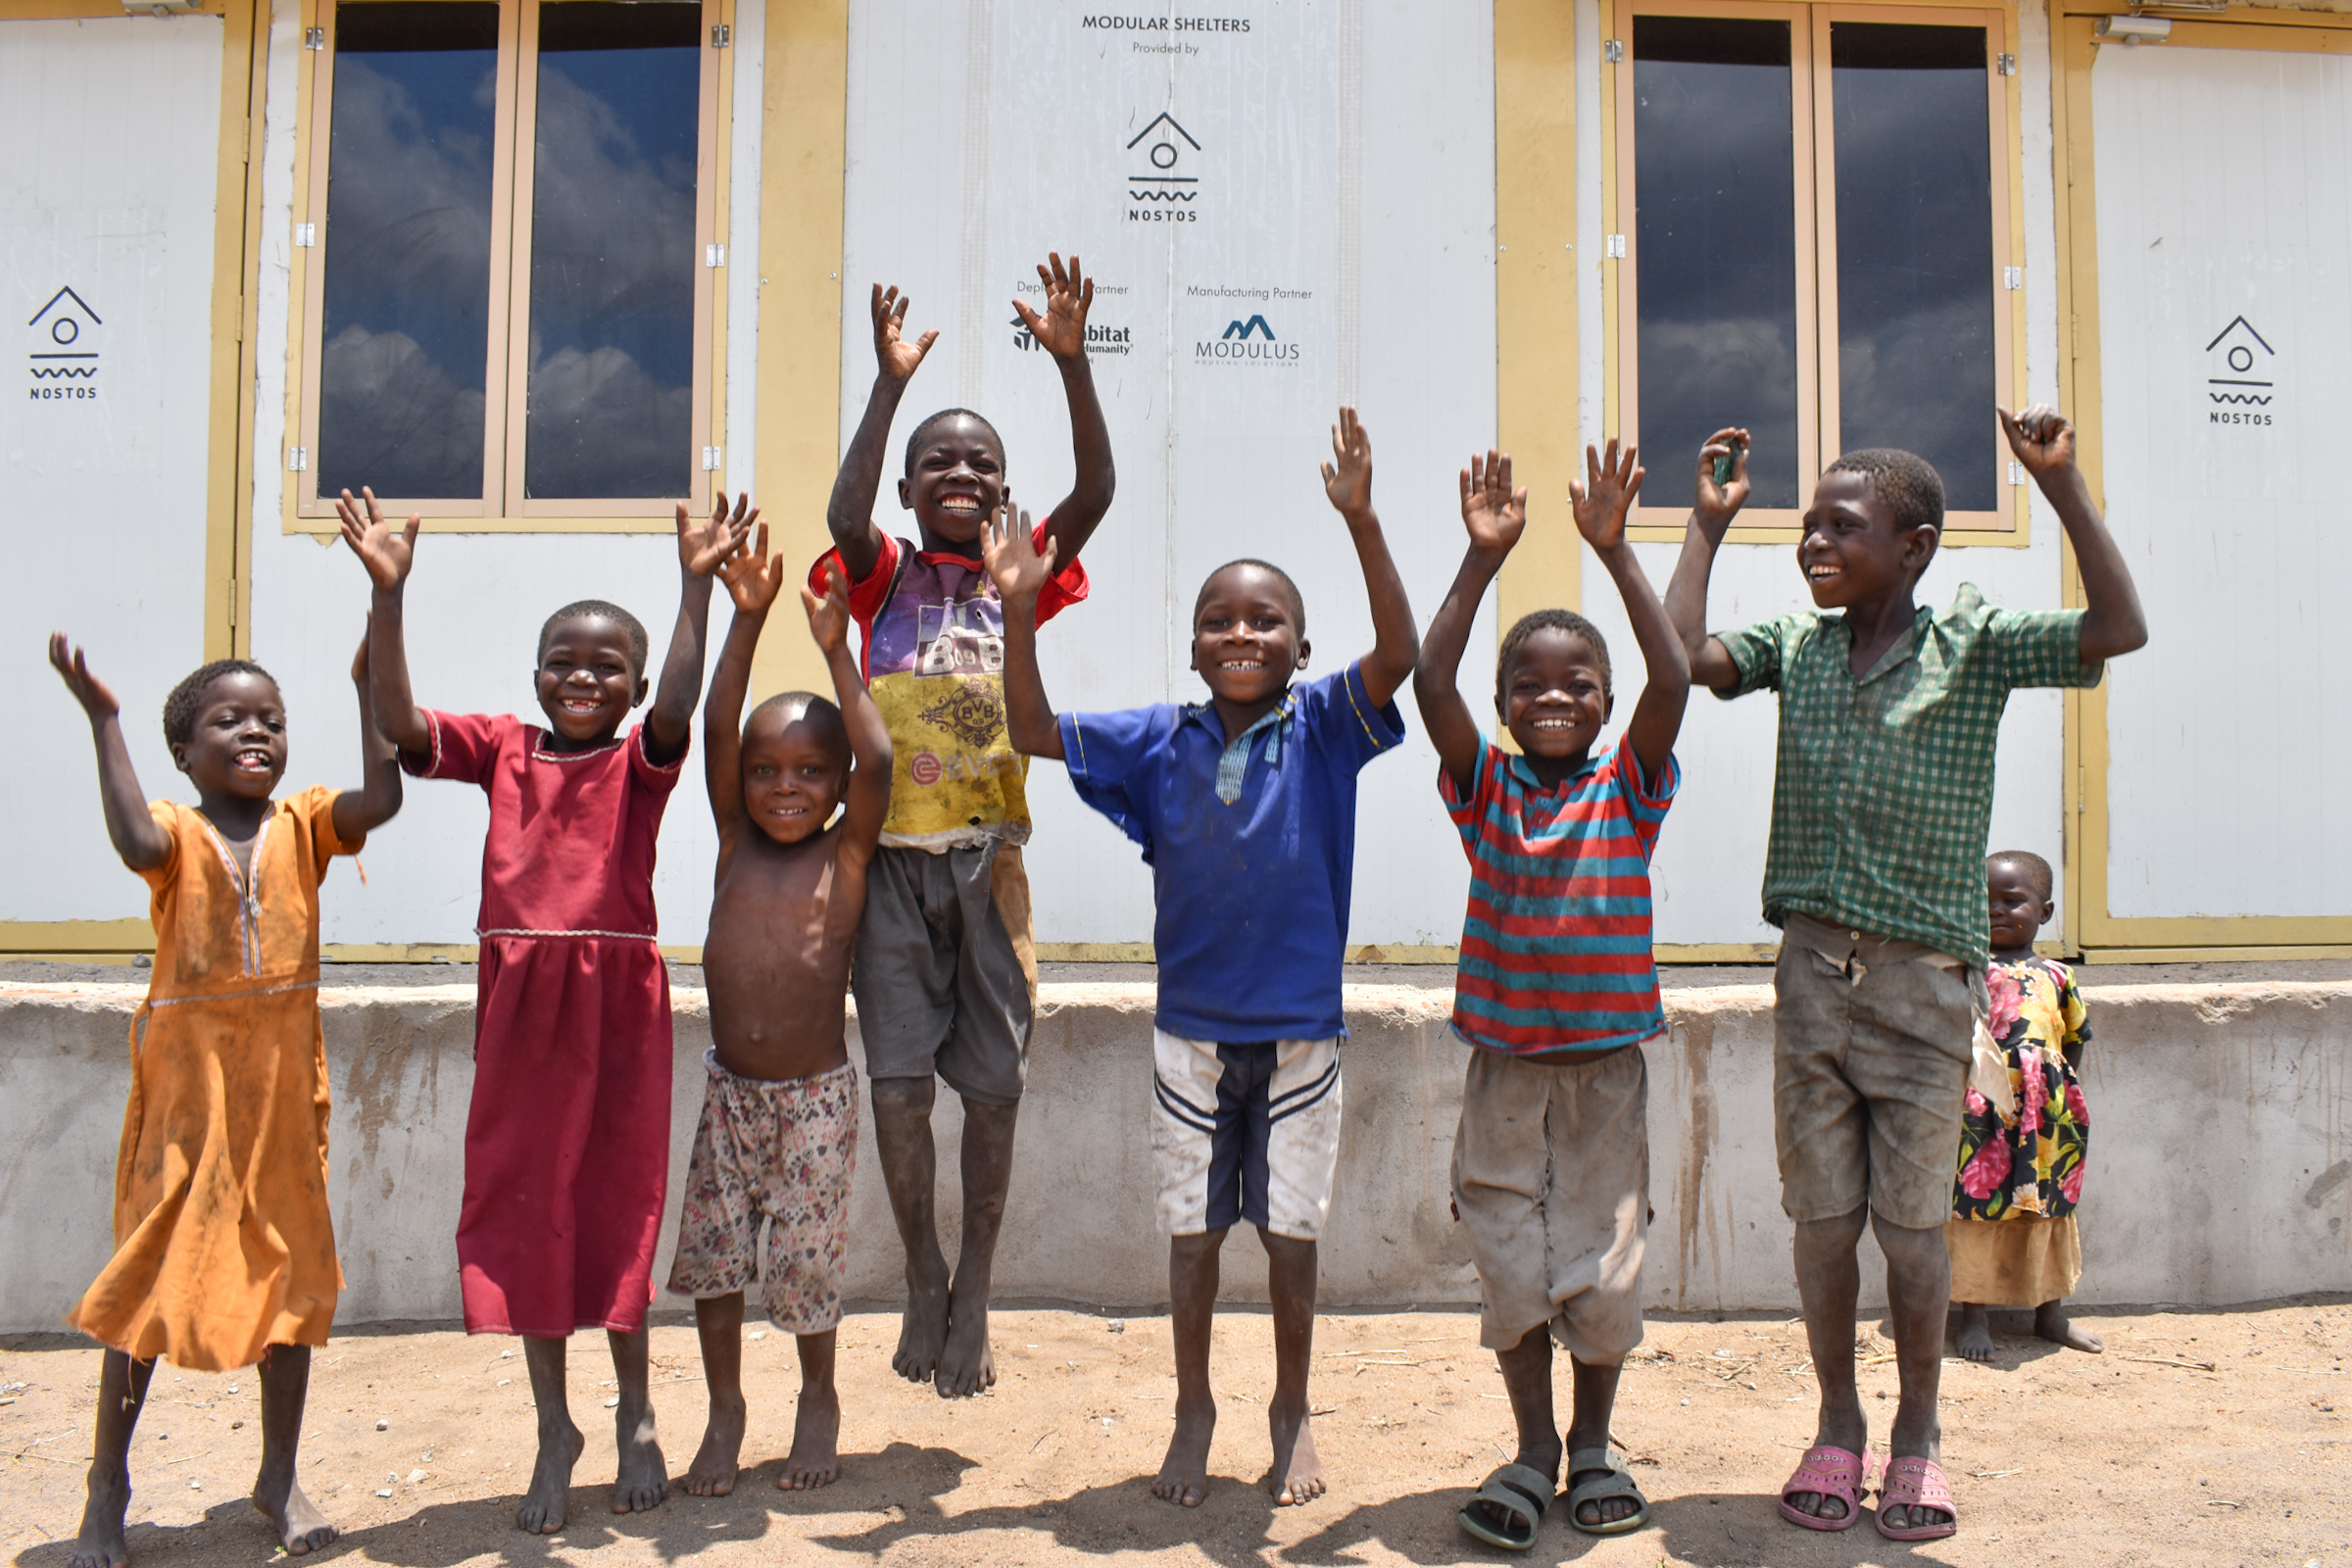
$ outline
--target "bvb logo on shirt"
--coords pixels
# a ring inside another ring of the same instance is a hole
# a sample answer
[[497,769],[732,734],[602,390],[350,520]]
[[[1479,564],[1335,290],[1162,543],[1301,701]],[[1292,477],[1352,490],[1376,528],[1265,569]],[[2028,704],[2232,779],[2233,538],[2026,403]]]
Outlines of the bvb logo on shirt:
[[1002,706],[991,682],[985,678],[965,677],[956,680],[952,694],[920,712],[922,721],[949,732],[973,751],[986,748],[1004,732]]

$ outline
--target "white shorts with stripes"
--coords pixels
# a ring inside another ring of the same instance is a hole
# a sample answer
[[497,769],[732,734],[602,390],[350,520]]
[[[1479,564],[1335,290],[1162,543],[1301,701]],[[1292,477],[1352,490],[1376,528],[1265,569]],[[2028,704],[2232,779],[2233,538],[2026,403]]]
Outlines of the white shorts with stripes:
[[1341,1123],[1342,1090],[1338,1038],[1234,1043],[1197,1042],[1154,1030],[1155,1075],[1152,1132],[1161,1228],[1171,1235],[1194,1235],[1246,1222],[1286,1238],[1314,1240],[1327,1218],[1333,1193]]

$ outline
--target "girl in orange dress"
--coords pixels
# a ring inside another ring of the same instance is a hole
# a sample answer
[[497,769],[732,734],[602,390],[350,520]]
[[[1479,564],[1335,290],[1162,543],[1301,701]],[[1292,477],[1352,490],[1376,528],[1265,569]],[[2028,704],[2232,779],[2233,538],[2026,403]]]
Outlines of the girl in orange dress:
[[400,769],[369,714],[365,644],[356,662],[366,785],[356,792],[315,788],[272,801],[286,762],[286,722],[277,684],[258,665],[235,660],[209,662],[179,683],[165,704],[164,728],[175,763],[197,789],[198,807],[145,801],[121,732],[118,701],[62,634],[51,637],[50,658],[92,722],[107,831],[122,861],[150,884],[156,948],[150,992],[130,1028],[131,1081],[116,1181],[115,1253],[68,1320],[105,1345],[87,1505],[70,1568],[118,1568],[126,1562],[127,1451],[157,1356],[207,1372],[260,1364],[264,1453],[252,1495],[289,1555],[318,1549],[338,1535],[296,1485],[295,1465],[312,1348],[325,1344],[341,1283],[325,1188],[329,1097],[318,1009],[318,889],[333,856],[353,854],[401,805]]

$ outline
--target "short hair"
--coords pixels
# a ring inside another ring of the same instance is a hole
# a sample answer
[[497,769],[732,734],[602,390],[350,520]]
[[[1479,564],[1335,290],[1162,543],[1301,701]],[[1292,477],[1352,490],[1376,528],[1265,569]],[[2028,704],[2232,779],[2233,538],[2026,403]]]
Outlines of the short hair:
[[1499,646],[1496,667],[1496,692],[1498,701],[1503,695],[1510,666],[1529,639],[1539,631],[1553,630],[1581,639],[1588,645],[1599,666],[1605,695],[1612,690],[1612,669],[1605,638],[1594,624],[1578,612],[1553,607],[1526,613],[1507,630]]
[[764,713],[775,712],[785,727],[805,719],[821,732],[828,747],[845,763],[850,762],[852,750],[843,714],[835,704],[819,695],[806,691],[791,691],[774,695],[756,706],[745,719],[744,733],[748,738],[752,725]]
[[2008,864],[2024,871],[2045,903],[2054,898],[2054,872],[2048,861],[2036,854],[2020,850],[2007,850],[1994,853],[1987,857],[1986,865],[1988,873],[1995,865]]
[[1192,613],[1192,626],[1197,630],[1209,584],[1219,575],[1237,567],[1250,567],[1264,570],[1279,579],[1289,594],[1299,636],[1303,639],[1305,632],[1305,616],[1302,594],[1295,580],[1282,568],[1268,562],[1254,558],[1237,558],[1216,567],[1203,578]]
[[619,624],[626,632],[634,673],[643,677],[650,654],[650,639],[642,622],[624,609],[604,600],[586,599],[567,604],[546,619],[538,639],[536,662],[543,662],[549,645],[558,626],[569,620],[588,618],[604,618]]
[[274,677],[258,663],[243,659],[226,659],[207,662],[180,680],[167,697],[163,710],[163,727],[168,746],[177,746],[191,741],[194,727],[210,689],[219,680],[233,674],[254,674],[275,685]]
[[926,437],[938,425],[953,418],[967,417],[979,423],[997,445],[1000,458],[1004,457],[1004,447],[1001,435],[991,421],[977,412],[961,407],[951,407],[931,414],[918,422],[909,436],[906,451],[906,472],[913,473],[917,456]]
[[1898,527],[1905,531],[1924,526],[1936,530],[1939,538],[1945,508],[1944,486],[1936,468],[1923,458],[1901,449],[1874,448],[1849,452],[1833,461],[1828,471],[1859,473],[1869,481],[1873,492],[1892,513]]

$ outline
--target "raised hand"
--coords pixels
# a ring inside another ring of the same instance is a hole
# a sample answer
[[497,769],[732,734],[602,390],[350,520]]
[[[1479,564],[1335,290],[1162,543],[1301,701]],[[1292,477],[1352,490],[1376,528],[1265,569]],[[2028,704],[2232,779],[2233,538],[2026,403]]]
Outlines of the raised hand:
[[1588,444],[1588,476],[1583,485],[1571,480],[1571,497],[1576,527],[1596,552],[1612,550],[1624,541],[1627,516],[1646,471],[1638,465],[1638,448],[1628,446],[1621,454],[1617,438],[1608,439],[1605,457]]
[[738,536],[736,546],[716,564],[715,573],[727,588],[738,614],[764,614],[779,595],[784,577],[784,563],[780,552],[771,558],[768,553],[768,527],[760,521],[753,537]]
[[687,574],[698,576],[710,576],[737,549],[759,516],[759,509],[751,507],[748,493],[738,495],[730,517],[726,494],[717,491],[709,524],[697,526],[692,520],[683,501],[676,506],[676,526],[680,562]]
[[876,356],[881,373],[892,380],[905,381],[912,375],[939,335],[937,329],[925,331],[912,344],[903,341],[905,318],[911,298],[901,295],[895,283],[887,291],[879,283],[873,285],[870,308]]
[[1004,501],[984,525],[983,562],[1004,603],[1033,603],[1052,574],[1059,544],[1049,536],[1043,555],[1036,549],[1032,519],[1027,512],[1013,513],[1008,490]]
[[[1711,434],[1698,455],[1694,508],[1704,515],[1721,518],[1737,514],[1748,497],[1750,485],[1746,469],[1749,453],[1748,431],[1742,427],[1728,427]],[[1733,470],[1729,481],[1719,486],[1715,481],[1717,461],[1729,455],[1733,460]]]
[[[825,563],[826,591],[821,597],[804,584],[800,591],[812,637],[821,651],[829,657],[845,649],[851,615],[848,604],[846,582],[839,562],[828,557]],[[775,562],[775,581],[767,591],[771,601],[781,580],[781,556]],[[765,542],[762,528],[761,549]]]
[[1328,499],[1333,506],[1351,520],[1369,513],[1372,467],[1369,436],[1352,406],[1343,406],[1332,433],[1334,459],[1320,466]]
[[348,489],[342,491],[336,505],[342,538],[364,564],[377,589],[398,588],[410,573],[421,516],[411,514],[403,530],[397,533],[387,524],[370,487],[362,487],[364,502],[356,501]]
[[1084,354],[1086,343],[1086,321],[1094,292],[1093,280],[1083,278],[1079,258],[1073,253],[1066,267],[1057,253],[1050,253],[1050,265],[1038,265],[1037,272],[1046,289],[1046,311],[1042,317],[1019,298],[1012,302],[1017,316],[1039,344],[1059,359],[1068,359]]
[[2076,431],[2070,420],[2052,407],[2036,404],[2016,416],[1996,407],[1996,411],[2012,453],[2036,479],[2074,465],[2076,458]]
[[1515,546],[1525,526],[1527,490],[1513,485],[1511,458],[1493,449],[1482,456],[1474,454],[1469,466],[1460,471],[1461,512],[1473,548],[1498,556],[1505,555]]
[[120,705],[112,690],[87,668],[85,651],[72,645],[65,633],[53,633],[49,641],[49,660],[93,723],[119,715]]

